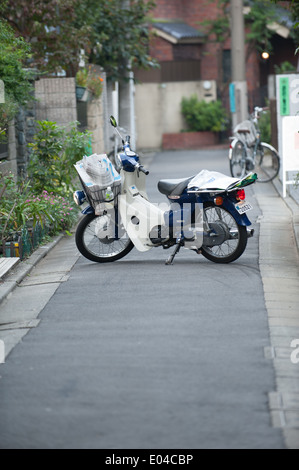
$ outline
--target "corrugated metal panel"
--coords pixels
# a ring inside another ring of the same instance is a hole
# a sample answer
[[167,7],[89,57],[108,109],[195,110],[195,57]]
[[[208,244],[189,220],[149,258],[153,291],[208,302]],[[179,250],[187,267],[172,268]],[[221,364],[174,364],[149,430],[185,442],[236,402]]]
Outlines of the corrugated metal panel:
[[144,70],[135,70],[134,73],[135,79],[141,82],[148,83],[174,82],[181,81],[192,81],[201,79],[200,66],[200,60],[181,60],[183,61],[178,61],[160,62],[160,69]]

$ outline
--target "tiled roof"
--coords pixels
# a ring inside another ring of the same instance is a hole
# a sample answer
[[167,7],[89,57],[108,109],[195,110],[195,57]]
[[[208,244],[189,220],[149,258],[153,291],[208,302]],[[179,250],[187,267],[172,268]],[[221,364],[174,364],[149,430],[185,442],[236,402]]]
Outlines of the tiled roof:
[[175,41],[179,42],[183,40],[188,40],[201,39],[205,36],[200,31],[190,26],[185,23],[162,23],[158,22],[153,24],[153,27],[157,30],[161,31],[167,35],[171,36]]

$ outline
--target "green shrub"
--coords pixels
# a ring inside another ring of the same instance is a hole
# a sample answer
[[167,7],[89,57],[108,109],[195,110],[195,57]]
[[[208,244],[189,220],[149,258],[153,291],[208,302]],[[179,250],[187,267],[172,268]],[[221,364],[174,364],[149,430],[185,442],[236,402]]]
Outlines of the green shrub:
[[17,181],[12,173],[4,175],[0,171],[0,240],[1,244],[7,241],[16,240],[30,229],[42,228],[44,233],[51,236],[64,230],[68,231],[76,222],[78,215],[78,207],[73,203],[72,194],[72,184],[75,176],[74,163],[82,158],[88,151],[90,136],[89,132],[82,133],[77,130],[75,122],[68,129],[53,122],[39,121],[37,133],[33,144],[29,144],[32,150],[31,160],[28,167],[28,180]]
[[85,132],[79,132],[76,127],[76,123],[72,123],[71,127],[67,128],[57,125],[57,123],[48,121],[37,121],[37,131],[33,143],[28,145],[31,149],[30,161],[28,167],[28,175],[31,181],[32,190],[36,193],[40,193],[44,190],[63,196],[69,196],[73,190],[72,185],[76,173],[73,165],[86,154],[90,139],[91,133],[87,131]]
[[55,195],[44,190],[39,194],[34,194],[28,181],[16,182],[13,173],[5,175],[0,172],[0,238],[1,244],[8,240],[14,239],[16,235],[21,233],[24,228],[33,228],[37,225],[43,228],[47,227],[47,234],[54,235],[64,230],[68,230],[75,224],[78,214],[77,207],[74,203],[59,195]]
[[181,104],[181,111],[188,126],[188,131],[208,131],[219,132],[227,129],[229,121],[226,111],[219,100],[211,102],[207,102],[203,100],[199,101],[197,95],[193,95],[189,98],[183,98]]
[[258,123],[261,135],[261,140],[270,144],[271,144],[271,124],[270,111],[268,110],[266,111],[265,111],[260,114],[259,123]]
[[5,103],[0,103],[0,142],[6,139],[5,129],[7,129],[9,123],[18,111],[20,105],[24,105],[28,100],[31,101],[33,88],[30,81],[32,74],[23,66],[30,58],[30,45],[21,37],[15,37],[14,31],[4,19],[0,17],[0,77],[3,82]]

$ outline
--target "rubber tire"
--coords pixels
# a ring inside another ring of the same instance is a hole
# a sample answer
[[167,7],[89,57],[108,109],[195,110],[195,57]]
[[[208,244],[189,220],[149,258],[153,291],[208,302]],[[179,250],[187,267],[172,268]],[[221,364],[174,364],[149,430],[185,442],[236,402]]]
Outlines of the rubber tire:
[[87,250],[83,241],[84,232],[88,224],[97,217],[99,217],[94,214],[87,214],[82,218],[77,227],[75,235],[75,239],[76,245],[79,251],[83,256],[91,261],[100,263],[111,262],[118,260],[122,258],[128,254],[134,247],[134,245],[131,240],[124,250],[120,251],[117,255],[113,256],[105,257],[96,256]]
[[[269,149],[266,145],[265,147],[263,142],[261,142],[259,146],[259,147],[263,148],[264,147],[267,151],[271,151],[272,157],[272,158],[276,160],[276,170],[274,174],[270,177],[262,180],[258,177],[257,182],[264,183],[270,182],[271,181],[279,174],[280,168],[280,160],[279,156],[277,152],[271,149]],[[256,158],[257,160],[257,157]]]
[[243,171],[244,169],[244,175],[236,175],[234,171],[234,167],[233,163],[236,158],[235,154],[236,152],[237,146],[243,147],[242,148],[242,153],[246,152],[245,151],[244,144],[241,142],[243,141],[238,140],[232,149],[232,156],[230,160],[229,159],[230,168],[230,172],[232,177],[236,178],[240,178],[246,176],[246,165],[244,160],[244,166]]
[[[239,242],[235,251],[231,254],[225,257],[217,257],[212,254],[204,248],[204,244],[201,248],[201,252],[204,257],[209,260],[216,263],[227,264],[232,262],[238,259],[242,255],[246,248],[248,239],[247,231],[247,227],[242,225],[236,224],[238,229],[239,235]],[[219,207],[210,203],[203,208],[205,209],[215,207]],[[233,217],[231,213],[225,209],[221,207],[221,209],[229,213]]]

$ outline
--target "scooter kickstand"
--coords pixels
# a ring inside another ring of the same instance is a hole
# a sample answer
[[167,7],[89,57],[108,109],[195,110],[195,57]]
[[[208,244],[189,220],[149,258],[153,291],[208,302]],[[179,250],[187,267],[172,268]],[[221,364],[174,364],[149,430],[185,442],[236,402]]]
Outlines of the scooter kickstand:
[[175,248],[173,252],[165,262],[165,265],[169,265],[173,264],[173,260],[176,255],[179,251],[181,247],[184,243],[183,244],[183,239],[179,238],[177,242]]

